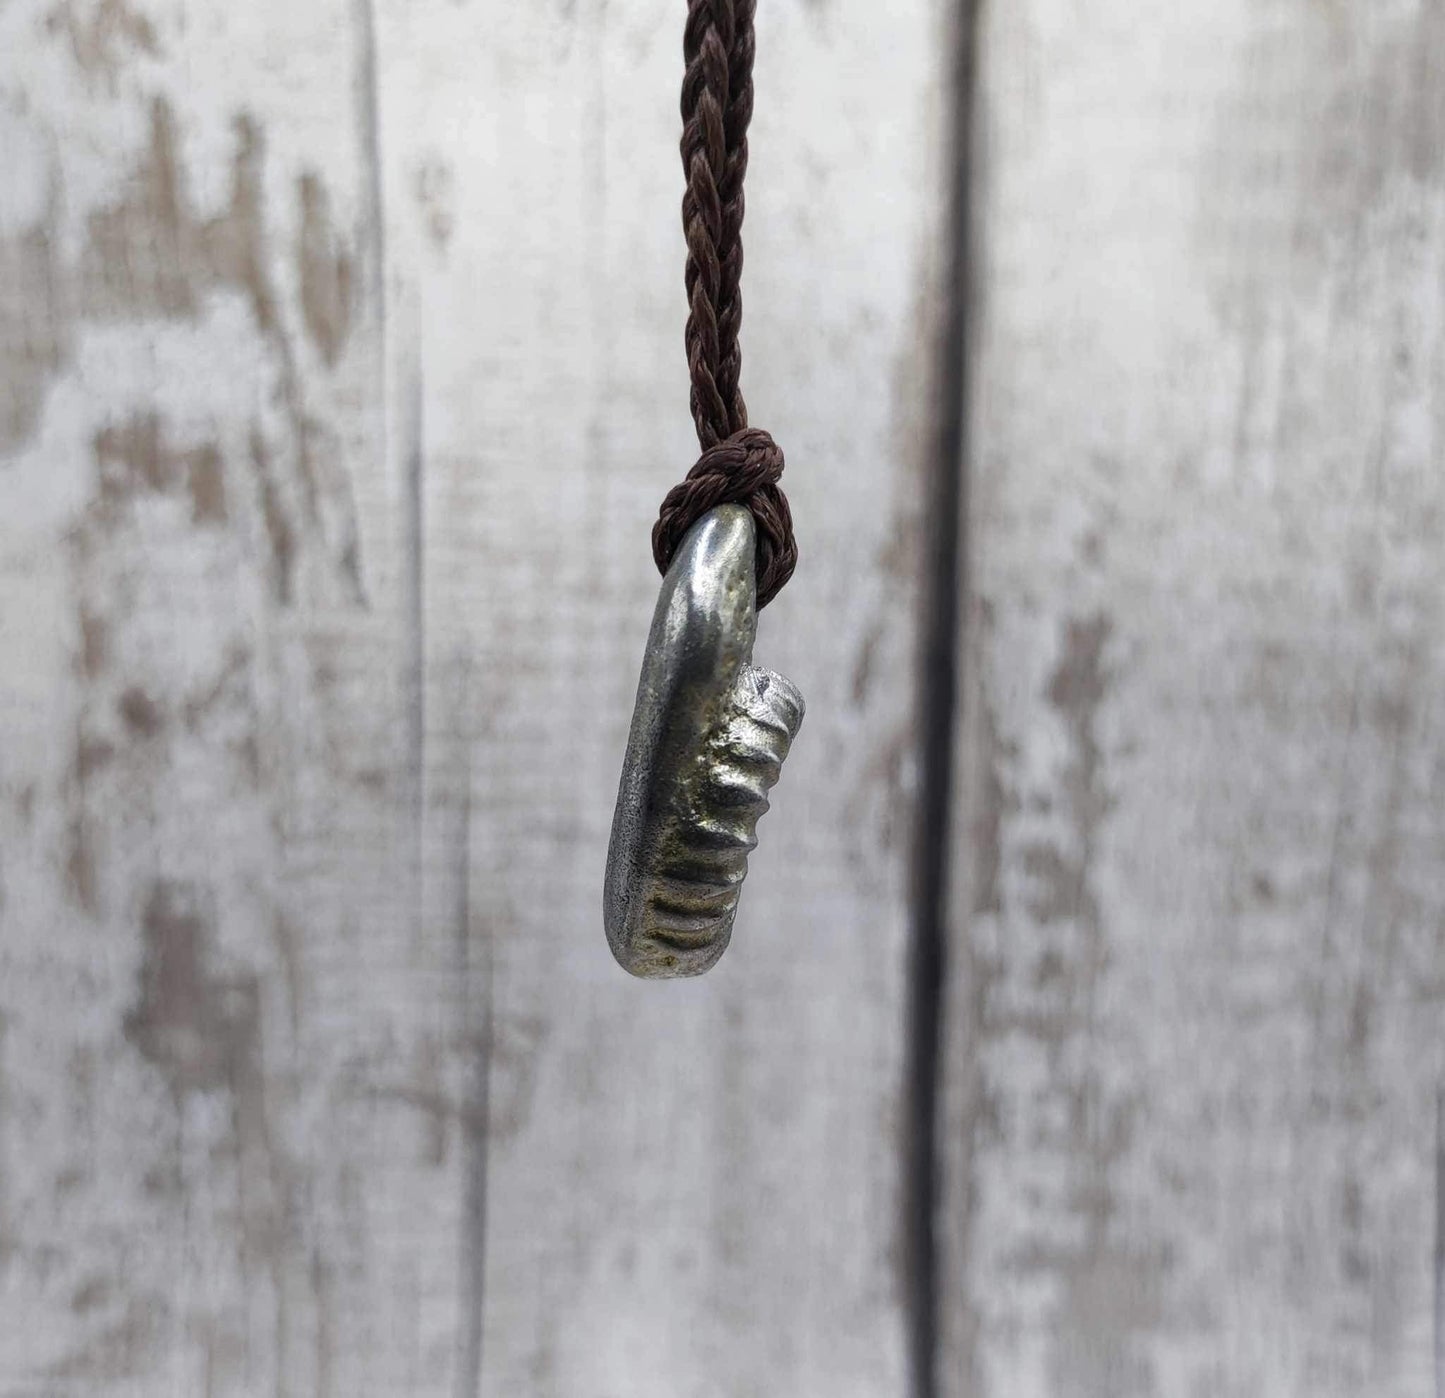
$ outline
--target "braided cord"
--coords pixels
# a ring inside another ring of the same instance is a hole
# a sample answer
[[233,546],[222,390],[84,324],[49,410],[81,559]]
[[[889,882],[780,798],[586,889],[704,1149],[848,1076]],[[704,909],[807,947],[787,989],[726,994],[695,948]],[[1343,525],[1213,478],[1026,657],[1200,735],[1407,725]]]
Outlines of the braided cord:
[[753,109],[754,20],[757,0],[690,0],[684,34],[681,153],[686,182],[682,211],[687,247],[685,286],[689,307],[685,338],[691,382],[690,404],[702,454],[685,479],[666,496],[653,531],[654,558],[663,573],[688,529],[711,508],[728,501],[749,506],[758,528],[758,606],[765,606],[793,574],[797,553],[788,503],[778,483],[785,464],[781,450],[766,432],[748,427],[746,406],[740,389],[744,194],[748,155],[747,132]]

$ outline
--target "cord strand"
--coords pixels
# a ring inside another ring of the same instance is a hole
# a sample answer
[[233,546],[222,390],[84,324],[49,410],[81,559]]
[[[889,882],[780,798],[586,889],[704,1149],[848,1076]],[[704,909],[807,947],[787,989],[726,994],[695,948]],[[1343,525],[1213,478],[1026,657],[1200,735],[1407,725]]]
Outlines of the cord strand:
[[748,426],[746,407],[739,386],[742,359],[739,337],[742,315],[741,279],[743,263],[741,232],[745,214],[744,181],[748,163],[747,133],[753,109],[754,14],[757,0],[734,0],[733,39],[729,55],[729,96],[725,119],[726,161],[720,191],[723,218],[719,243],[720,283],[718,307],[719,331],[719,367],[717,377],[719,392],[729,412],[730,433],[737,433]]
[[681,209],[688,253],[684,279],[689,311],[684,335],[691,383],[690,406],[702,454],[687,475],[665,498],[652,534],[654,558],[663,573],[688,530],[707,511],[722,503],[744,503],[753,513],[757,527],[758,607],[768,604],[793,573],[797,556],[790,507],[778,482],[784,468],[784,454],[767,432],[750,427],[741,387],[741,347],[744,187],[748,163],[748,129],[753,113],[756,0],[689,0],[684,35],[684,73],[681,97],[683,131],[680,148],[686,183]]
[[729,53],[733,39],[733,6],[730,0],[692,0],[684,34],[685,71],[682,92],[683,133],[681,151],[686,181],[682,212],[688,252],[684,279],[690,308],[686,329],[687,354],[692,382],[692,411],[701,446],[707,448],[731,434],[730,413],[716,383],[722,354],[718,314],[723,289],[721,255],[725,224],[721,190],[728,165],[726,109],[729,104]]

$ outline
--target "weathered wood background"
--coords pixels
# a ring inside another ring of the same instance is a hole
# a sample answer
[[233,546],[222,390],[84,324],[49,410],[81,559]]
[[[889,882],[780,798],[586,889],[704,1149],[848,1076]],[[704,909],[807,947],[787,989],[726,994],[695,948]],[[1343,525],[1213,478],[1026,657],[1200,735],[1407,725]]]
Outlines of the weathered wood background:
[[[682,6],[662,0],[0,0],[0,1398],[935,1398],[1440,1398],[1440,1094],[1445,1053],[1445,13],[1438,0],[762,1],[749,221],[745,382],[754,414],[786,446],[805,564],[764,620],[758,656],[800,682],[811,710],[763,831],[733,952],[701,982],[647,987],[616,970],[600,933],[600,870],[654,576],[645,539],[658,499],[693,458],[681,334],[677,86]],[[952,740],[937,741],[923,652],[950,603],[959,616]],[[946,786],[945,908],[920,906],[918,811]],[[936,1083],[937,1171],[917,1169],[918,1084]],[[958,472],[958,540],[929,516],[942,471]],[[918,938],[941,937],[943,982],[910,985]],[[936,1273],[908,1225],[936,1188]],[[944,1030],[935,1050],[913,1018],[935,992]]]

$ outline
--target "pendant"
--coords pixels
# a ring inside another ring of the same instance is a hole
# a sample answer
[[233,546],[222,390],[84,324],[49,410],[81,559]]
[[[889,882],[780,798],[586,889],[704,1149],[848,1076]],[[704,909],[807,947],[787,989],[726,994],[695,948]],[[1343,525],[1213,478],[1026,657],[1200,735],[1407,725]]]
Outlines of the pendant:
[[788,679],[750,664],[756,628],[755,526],[750,510],[734,504],[715,507],[693,526],[675,553],[661,587],[646,649],[612,827],[604,892],[605,929],[614,956],[626,970],[642,978],[693,977],[713,967],[729,943],[749,854],[757,843],[755,828],[805,713],[802,695]]

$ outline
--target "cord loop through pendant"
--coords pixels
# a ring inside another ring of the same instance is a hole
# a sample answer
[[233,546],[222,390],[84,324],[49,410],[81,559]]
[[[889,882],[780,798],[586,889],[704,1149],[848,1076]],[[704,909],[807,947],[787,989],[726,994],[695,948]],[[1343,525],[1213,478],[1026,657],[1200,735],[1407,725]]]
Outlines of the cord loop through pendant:
[[784,469],[784,453],[767,431],[756,428],[745,428],[704,451],[684,479],[665,496],[652,532],[653,553],[659,572],[665,575],[680,543],[692,526],[712,509],[726,503],[745,505],[752,513],[757,530],[756,560],[758,609],[767,605],[791,577],[798,558],[789,503],[778,483]]

